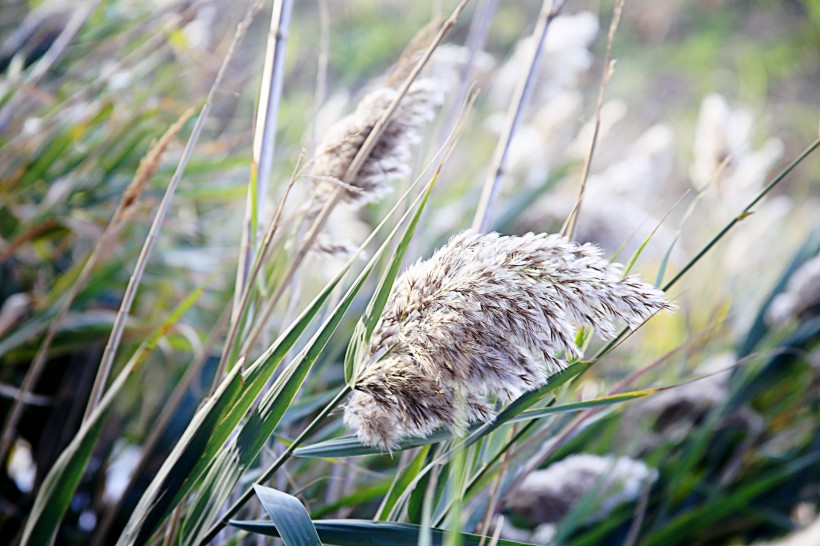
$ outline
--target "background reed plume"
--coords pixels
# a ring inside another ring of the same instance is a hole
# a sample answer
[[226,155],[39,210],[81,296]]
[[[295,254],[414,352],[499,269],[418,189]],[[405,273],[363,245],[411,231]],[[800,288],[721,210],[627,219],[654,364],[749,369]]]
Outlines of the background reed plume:
[[322,138],[313,166],[313,177],[319,181],[317,192],[320,203],[341,184],[345,188],[344,201],[359,206],[381,198],[390,190],[390,182],[407,177],[411,171],[410,162],[413,156],[414,146],[421,141],[423,129],[434,117],[443,99],[441,85],[433,79],[422,79],[412,84],[388,123],[387,127],[356,176],[352,180],[344,181],[346,171],[376,123],[398,94],[397,90],[391,87],[379,87],[366,95],[353,113],[340,120],[330,127]]

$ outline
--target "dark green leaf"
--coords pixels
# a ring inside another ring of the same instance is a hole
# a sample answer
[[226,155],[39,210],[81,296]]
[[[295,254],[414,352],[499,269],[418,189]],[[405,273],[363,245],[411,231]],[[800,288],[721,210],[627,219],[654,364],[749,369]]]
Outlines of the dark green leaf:
[[[332,544],[338,546],[416,546],[421,526],[412,524],[373,521],[365,520],[317,520],[313,523],[323,544]],[[250,532],[275,537],[279,536],[273,523],[263,521],[231,521],[231,525]],[[492,539],[478,535],[461,533],[461,543],[465,546],[477,546],[482,543],[487,544]],[[439,529],[432,529],[432,546],[442,546],[449,532]],[[500,540],[496,543],[500,546],[518,546],[526,543],[504,540]]]
[[255,484],[254,489],[263,507],[271,518],[278,533],[286,546],[321,546],[321,541],[306,509],[298,499],[290,495],[274,489]]

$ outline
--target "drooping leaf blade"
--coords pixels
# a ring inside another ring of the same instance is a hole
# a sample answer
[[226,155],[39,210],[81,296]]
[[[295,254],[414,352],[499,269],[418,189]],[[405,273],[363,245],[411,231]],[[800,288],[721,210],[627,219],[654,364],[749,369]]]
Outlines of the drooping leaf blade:
[[[413,219],[405,229],[402,240],[409,244],[409,238],[414,230],[435,181],[434,177],[424,192],[416,198],[374,255],[346,294],[305,347],[284,370],[228,446],[223,447],[237,455],[232,457],[216,457],[221,464],[208,467],[208,476],[227,473],[233,476],[238,476],[251,465],[274,431],[285,412],[291,404],[313,365],[317,360],[368,277],[414,210]],[[227,486],[216,490],[203,487],[192,504],[189,521],[198,522],[196,527],[183,526],[182,535],[193,543],[198,542],[194,538],[206,532],[208,521],[203,520],[202,514],[210,511],[210,505],[225,503],[231,491]],[[206,480],[210,484],[218,483],[216,478],[210,477]]]
[[202,474],[212,463],[217,453],[258,395],[277,366],[319,312],[347,269],[343,269],[337,277],[329,283],[300,316],[263,355],[259,357],[243,376],[240,366],[234,366],[215,392],[198,411],[139,502],[117,544],[133,544],[145,542],[178,501],[189,493]]
[[255,484],[254,490],[263,507],[271,518],[279,536],[286,546],[321,546],[321,541],[306,509],[296,497],[274,489]]
[[[360,520],[315,520],[313,524],[323,544],[331,544],[339,546],[416,546],[421,527],[415,524]],[[274,525],[266,521],[231,521],[231,525],[249,532],[275,537],[279,536]],[[463,546],[479,546],[482,542],[486,544],[491,538],[467,533],[460,533]],[[432,546],[442,546],[449,532],[434,528],[432,532]],[[523,546],[527,544],[506,540],[498,540],[498,546]]]

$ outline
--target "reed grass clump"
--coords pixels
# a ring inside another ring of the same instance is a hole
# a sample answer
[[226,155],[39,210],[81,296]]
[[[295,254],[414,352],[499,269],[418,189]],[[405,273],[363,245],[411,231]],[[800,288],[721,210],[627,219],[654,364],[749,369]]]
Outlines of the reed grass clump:
[[[425,436],[440,425],[456,430],[469,421],[484,421],[493,415],[494,401],[505,402],[545,384],[550,376],[564,368],[568,359],[581,356],[574,337],[580,326],[593,328],[603,340],[613,338],[620,323],[635,328],[655,312],[672,307],[661,291],[633,276],[624,277],[622,265],[608,262],[598,247],[578,244],[558,235],[532,234],[521,236],[482,235],[469,230],[454,237],[428,260],[416,262],[397,280],[370,346],[372,364],[365,369],[347,406],[345,420],[364,443],[392,450],[404,436]],[[450,401],[463,400],[463,410]]]

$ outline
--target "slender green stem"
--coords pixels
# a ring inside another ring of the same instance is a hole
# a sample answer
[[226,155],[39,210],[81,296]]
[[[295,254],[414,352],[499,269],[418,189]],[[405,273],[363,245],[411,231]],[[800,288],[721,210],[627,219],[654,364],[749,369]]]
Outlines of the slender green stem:
[[[306,438],[310,436],[329,414],[338,406],[351,390],[351,386],[345,385],[332,401],[324,408],[304,430],[285,450],[257,479],[257,483],[264,483],[276,473],[292,455],[295,450]],[[222,518],[210,528],[206,536],[198,543],[202,546],[212,541],[217,534],[254,494],[253,488],[248,488],[236,502],[230,507]]]
[[[735,217],[719,232],[671,279],[661,289],[667,291],[673,286],[721,240],[736,224],[748,217],[753,207],[763,199],[767,194],[784,180],[788,174],[820,146],[820,137],[811,143],[806,149],[787,166],[744,208],[742,212]],[[593,360],[597,360],[612,350],[625,335],[630,331],[625,327],[621,332],[596,354]]]
[[280,219],[291,190],[300,171],[302,155],[300,155],[289,183],[280,199],[272,220],[266,231],[259,251],[256,255],[252,269],[242,289],[242,296],[238,307],[233,314],[233,318],[227,338],[220,357],[211,392],[213,394],[224,375],[228,360],[233,354],[241,325],[245,319],[245,315],[249,307],[253,284],[257,278],[268,255],[278,228],[280,224]]

